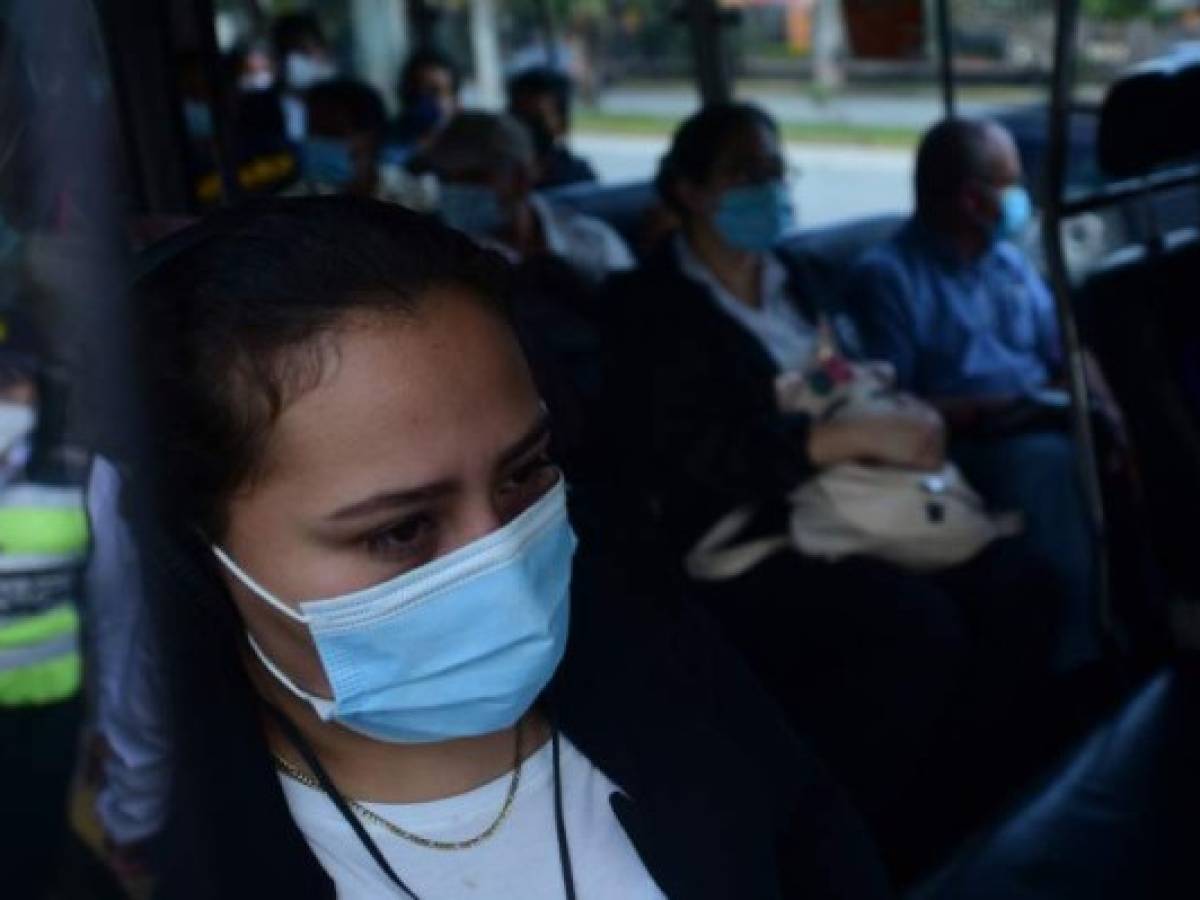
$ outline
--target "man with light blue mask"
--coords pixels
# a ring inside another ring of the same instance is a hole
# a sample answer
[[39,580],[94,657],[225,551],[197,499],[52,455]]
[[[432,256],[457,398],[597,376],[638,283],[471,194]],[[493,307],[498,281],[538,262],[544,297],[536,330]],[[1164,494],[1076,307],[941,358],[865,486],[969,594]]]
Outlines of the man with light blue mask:
[[[870,355],[893,363],[901,386],[927,399],[940,409],[952,431],[952,454],[994,506],[1022,509],[1026,518],[1026,539],[1059,575],[1077,620],[1069,624],[1061,662],[1066,667],[1091,659],[1098,651],[1092,610],[1094,552],[1075,472],[1074,447],[1065,427],[1064,394],[1054,389],[1063,376],[1063,352],[1053,299],[1043,279],[1016,243],[1031,225],[1032,209],[1016,144],[1004,126],[988,120],[951,119],[934,126],[922,140],[916,160],[916,213],[889,242],[868,252],[855,269],[848,296]],[[1118,429],[1120,418],[1095,365],[1091,365],[1095,394]]]
[[631,268],[635,260],[618,234],[601,220],[574,212],[534,193],[538,172],[534,139],[514,117],[480,112],[459,113],[442,131],[427,152],[427,162],[440,179],[440,212],[446,223],[497,249],[514,262],[545,255],[557,257],[586,277],[598,281],[612,272]]

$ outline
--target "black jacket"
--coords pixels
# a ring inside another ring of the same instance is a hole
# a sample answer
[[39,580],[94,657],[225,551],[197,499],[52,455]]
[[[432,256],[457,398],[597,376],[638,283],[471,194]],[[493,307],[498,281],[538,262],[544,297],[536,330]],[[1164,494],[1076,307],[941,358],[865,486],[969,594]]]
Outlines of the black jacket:
[[[821,765],[784,727],[774,706],[699,617],[657,618],[647,603],[621,600],[629,595],[612,577],[612,561],[577,559],[570,640],[566,656],[543,700],[560,729],[625,792],[612,797],[613,808],[652,877],[670,898],[830,898],[871,900],[888,894],[870,839]],[[175,796],[159,896],[170,898],[334,897],[333,887],[292,820],[257,726],[255,705],[244,686],[236,697],[230,690],[236,673],[207,673],[192,690],[209,703],[180,710]],[[222,654],[193,627],[190,634],[202,656],[186,666],[194,675]]]
[[[780,368],[758,341],[714,304],[706,289],[681,271],[672,242],[668,242],[637,271],[614,278],[607,286],[612,305],[619,308],[619,321],[612,339],[613,381],[637,439],[628,443],[626,468],[644,472],[643,492],[651,492],[662,511],[665,542],[671,552],[681,551],[725,513],[742,503],[781,504],[785,494],[814,473],[807,449],[809,422],[807,416],[779,414],[773,385]],[[836,325],[846,352],[855,350],[840,311],[833,303],[838,291],[829,265],[815,259],[779,255],[789,273],[789,293],[802,314],[812,322],[823,311]]]

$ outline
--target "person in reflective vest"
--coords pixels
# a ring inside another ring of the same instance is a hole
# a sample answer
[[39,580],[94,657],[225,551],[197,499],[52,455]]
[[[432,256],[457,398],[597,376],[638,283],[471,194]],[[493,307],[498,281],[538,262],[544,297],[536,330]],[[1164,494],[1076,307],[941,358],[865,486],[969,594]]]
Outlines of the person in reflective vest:
[[0,310],[0,789],[6,812],[0,833],[5,875],[3,895],[24,898],[43,897],[51,885],[66,832],[68,791],[77,756],[77,735],[81,717],[80,574],[88,549],[88,521],[80,487],[40,482],[33,478],[34,436],[38,425],[40,353],[32,325],[17,312]]

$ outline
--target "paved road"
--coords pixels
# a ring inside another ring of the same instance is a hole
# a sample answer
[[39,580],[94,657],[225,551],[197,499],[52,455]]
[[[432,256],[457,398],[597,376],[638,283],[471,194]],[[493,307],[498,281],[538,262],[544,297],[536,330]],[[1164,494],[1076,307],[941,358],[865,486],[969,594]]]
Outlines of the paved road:
[[[789,144],[789,158],[800,174],[794,185],[802,226],[813,227],[846,219],[888,212],[903,212],[911,207],[911,154],[906,151],[849,146]],[[615,182],[651,178],[666,146],[666,138],[579,134],[572,140],[575,150],[591,160],[602,180]]]
[[[739,92],[742,97],[757,101],[782,122],[809,124],[829,124],[924,129],[942,116],[941,97],[934,88],[912,94],[857,94],[837,96],[825,102],[816,101],[801,84],[793,91],[774,89],[757,89],[750,83]],[[684,87],[609,88],[598,100],[597,107],[601,112],[660,116],[675,119],[688,115],[698,107],[700,101],[694,90]],[[1014,90],[1011,95],[984,101],[966,99],[960,104],[964,113],[977,114],[1038,99],[1035,94]]]

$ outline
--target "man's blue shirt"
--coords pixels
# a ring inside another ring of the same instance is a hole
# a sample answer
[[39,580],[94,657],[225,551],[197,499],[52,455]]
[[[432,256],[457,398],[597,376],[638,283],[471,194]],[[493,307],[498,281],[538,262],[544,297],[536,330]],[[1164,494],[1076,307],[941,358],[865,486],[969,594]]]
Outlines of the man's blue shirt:
[[1027,393],[1044,385],[1060,366],[1062,354],[1053,300],[1044,282],[1023,253],[1011,243],[998,242],[974,262],[962,262],[948,242],[914,217],[887,243],[868,252],[855,267],[849,299],[870,358],[888,360],[896,366],[900,386],[925,397],[989,396]]

